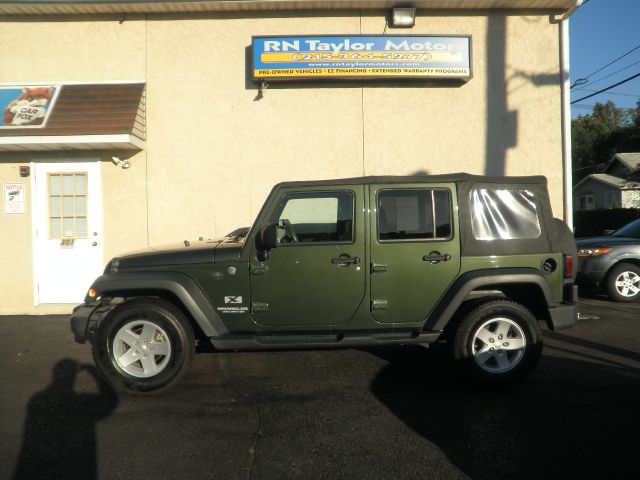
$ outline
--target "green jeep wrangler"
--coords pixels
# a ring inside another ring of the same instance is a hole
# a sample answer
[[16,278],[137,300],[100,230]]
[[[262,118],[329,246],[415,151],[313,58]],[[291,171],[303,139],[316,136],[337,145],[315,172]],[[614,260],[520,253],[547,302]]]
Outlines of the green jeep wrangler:
[[570,230],[563,222],[552,217],[545,177],[490,177],[457,174],[413,177],[369,177],[322,181],[288,182],[275,185],[251,229],[239,229],[221,239],[200,241],[113,258],[70,318],[76,342],[91,340],[96,367],[113,386],[131,392],[151,392],[173,385],[185,372],[198,342],[210,342],[216,351],[345,348],[391,345],[447,343],[455,359],[475,381],[504,383],[521,378],[536,365],[542,349],[539,321],[555,331],[575,324],[577,316],[577,289],[575,281],[576,245]]

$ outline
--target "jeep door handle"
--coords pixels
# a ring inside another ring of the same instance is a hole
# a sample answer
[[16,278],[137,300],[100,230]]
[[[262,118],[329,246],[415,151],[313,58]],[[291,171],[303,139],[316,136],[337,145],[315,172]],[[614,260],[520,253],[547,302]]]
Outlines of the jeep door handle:
[[441,261],[448,261],[452,258],[450,254],[441,254],[438,252],[432,252],[427,255],[423,256],[423,261],[427,261],[433,263],[437,263]]
[[360,259],[360,258],[356,256],[354,257],[350,257],[350,256],[346,254],[342,254],[337,258],[333,258],[331,261],[332,264],[336,264],[342,267],[346,267],[350,264],[359,264],[361,260]]

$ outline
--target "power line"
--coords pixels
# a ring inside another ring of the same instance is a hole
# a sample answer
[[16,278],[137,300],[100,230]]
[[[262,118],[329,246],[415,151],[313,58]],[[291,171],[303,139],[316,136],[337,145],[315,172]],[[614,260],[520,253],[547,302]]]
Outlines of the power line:
[[[640,63],[640,60],[639,60],[616,71],[603,77],[597,79],[589,83],[589,85],[592,85],[623,71],[631,67]],[[574,91],[587,90],[584,88],[578,88]],[[578,83],[578,81],[581,80],[587,80],[585,79],[578,79],[574,85],[575,87]],[[585,83],[580,83],[581,86]]]
[[640,76],[640,72],[630,77],[615,84],[609,86],[596,92],[586,96],[582,97],[571,102],[571,104],[574,104],[578,102],[597,95],[611,89],[628,82]]
[[[576,104],[575,103],[574,108],[592,109],[596,106],[595,105],[581,104]],[[635,108],[619,107],[614,107],[618,110],[627,111],[637,110]]]
[[601,163],[584,167],[583,167],[572,169],[573,171],[577,171],[599,167],[605,165],[606,165],[610,162],[603,162],[605,163]]
[[569,88],[573,88],[576,86],[583,85],[588,82],[588,79],[595,74],[603,70],[609,66],[623,58],[636,50],[640,49],[640,44],[622,55],[613,60],[604,66],[598,69],[587,76],[576,80],[576,82]]
[[[640,98],[640,95],[636,95],[619,92],[615,92],[609,91],[608,94],[615,95],[625,96],[635,98]],[[597,92],[597,90],[591,89],[582,88],[577,90],[588,92]]]

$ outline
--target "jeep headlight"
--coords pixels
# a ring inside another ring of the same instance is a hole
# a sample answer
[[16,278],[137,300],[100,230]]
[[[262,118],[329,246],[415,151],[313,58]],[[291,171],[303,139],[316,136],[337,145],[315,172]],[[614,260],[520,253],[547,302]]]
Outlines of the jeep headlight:
[[588,256],[590,257],[595,256],[599,256],[604,255],[609,253],[614,249],[611,247],[599,247],[595,248],[582,248],[578,249],[578,256]]

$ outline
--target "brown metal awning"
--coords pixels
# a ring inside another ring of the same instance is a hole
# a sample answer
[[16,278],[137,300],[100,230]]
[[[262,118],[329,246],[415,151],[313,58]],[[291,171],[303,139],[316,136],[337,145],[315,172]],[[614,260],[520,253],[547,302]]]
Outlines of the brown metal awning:
[[542,10],[564,12],[579,5],[581,0],[422,0],[408,1],[368,0],[334,1],[300,0],[206,0],[197,1],[189,0],[169,0],[165,1],[87,0],[70,1],[58,0],[5,0],[0,6],[0,13],[9,14],[48,14],[147,13],[224,11],[288,10],[325,9],[341,10],[348,9],[385,9],[397,6],[413,6],[420,9],[468,10],[513,9]]
[[74,150],[140,150],[144,149],[145,131],[145,83],[131,83],[103,84],[64,84],[59,86],[60,91],[45,126],[41,128],[0,128],[0,152]]

